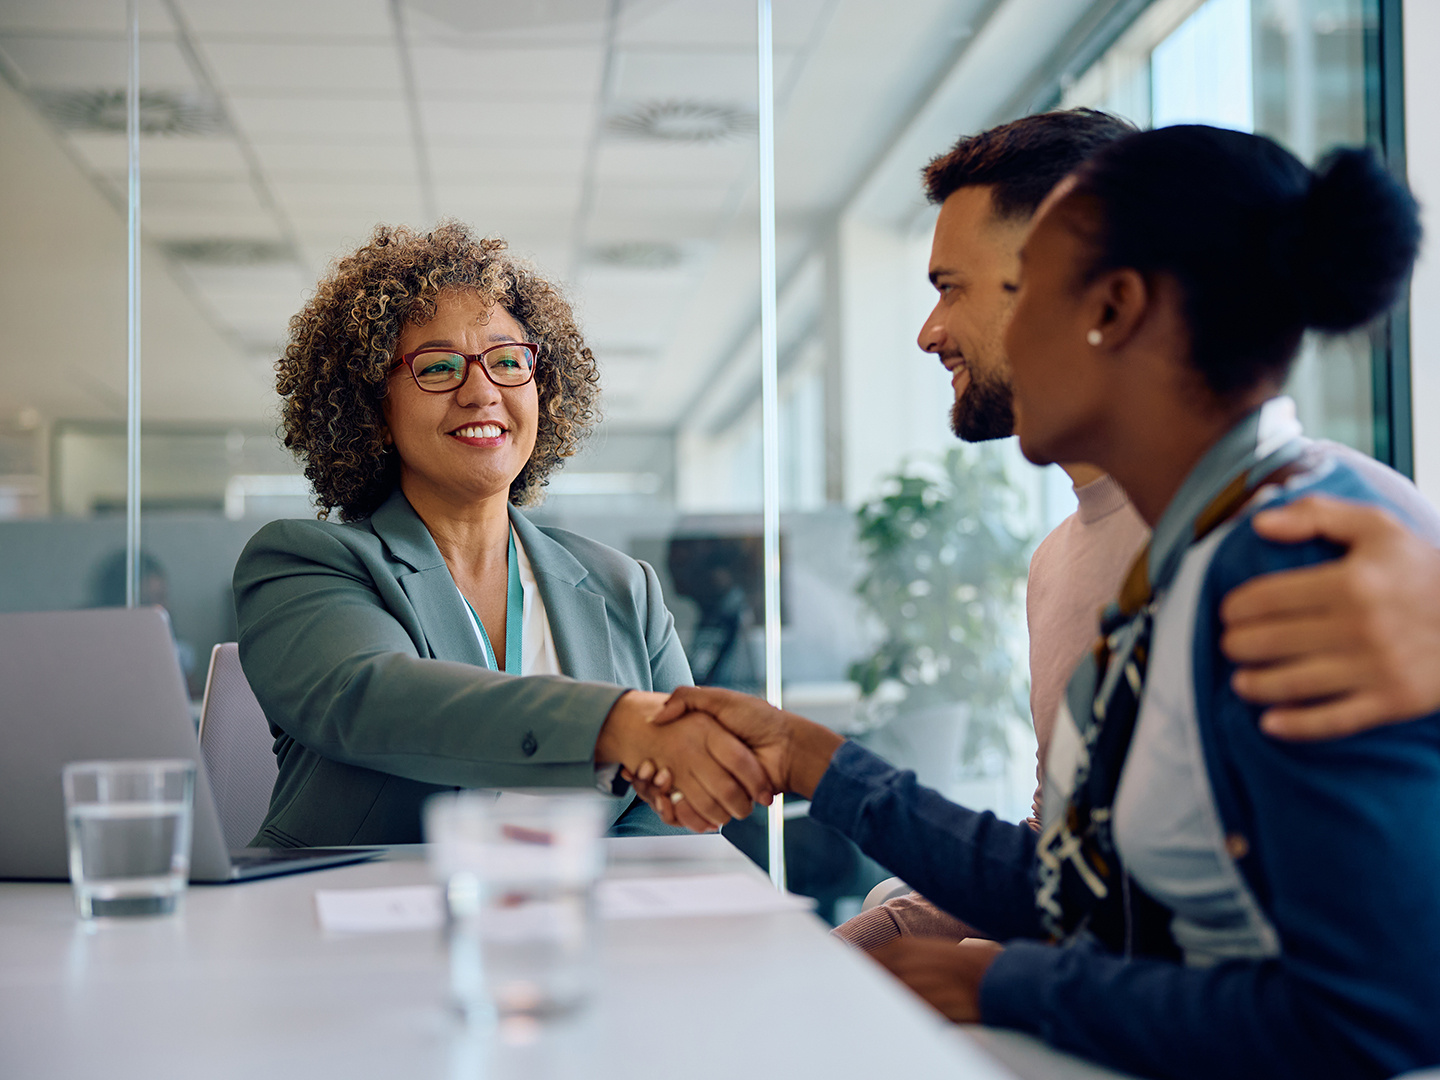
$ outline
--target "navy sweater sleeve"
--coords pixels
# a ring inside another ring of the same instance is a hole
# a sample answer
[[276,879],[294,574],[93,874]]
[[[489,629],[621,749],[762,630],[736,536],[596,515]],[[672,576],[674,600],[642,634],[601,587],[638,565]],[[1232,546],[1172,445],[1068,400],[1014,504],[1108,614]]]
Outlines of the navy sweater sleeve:
[[[1220,601],[1232,587],[1258,574],[1333,559],[1335,550],[1321,543],[1286,546],[1267,543],[1243,522],[1221,543],[1211,564],[1196,616],[1195,688],[1208,774],[1225,827],[1241,856],[1238,864],[1281,938],[1281,954],[1272,960],[1228,962],[1208,969],[1028,944],[1013,946],[995,961],[981,986],[985,1021],[1030,1030],[1059,1045],[1133,1072],[1168,1077],[1383,1077],[1440,1061],[1440,717],[1430,716],[1331,742],[1299,743],[1271,739],[1257,729],[1258,712],[1229,689],[1233,668],[1218,651]],[[1343,468],[1307,490],[1377,501]]]
[[918,784],[914,772],[897,770],[854,742],[845,742],[836,752],[816,791],[810,810],[812,817],[845,833],[870,855],[946,911],[997,940],[1040,936],[1031,869],[1035,851],[1035,832],[1027,825],[1004,822],[991,813],[971,811]]

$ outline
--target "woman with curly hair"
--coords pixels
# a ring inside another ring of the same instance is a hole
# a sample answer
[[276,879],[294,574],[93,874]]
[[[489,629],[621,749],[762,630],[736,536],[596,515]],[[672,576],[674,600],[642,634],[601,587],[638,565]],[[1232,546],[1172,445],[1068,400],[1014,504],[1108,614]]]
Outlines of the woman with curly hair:
[[[234,576],[241,663],[271,725],[280,772],[256,845],[287,847],[418,842],[421,804],[432,792],[459,787],[598,786],[615,795],[625,790],[617,774],[648,761],[678,769],[687,825],[712,828],[771,797],[764,772],[746,748],[702,713],[673,728],[650,725],[667,692],[693,680],[653,569],[610,548],[563,530],[538,528],[516,509],[536,502],[550,474],[572,453],[595,420],[598,383],[595,361],[558,289],[508,254],[504,240],[475,238],[461,225],[449,222],[428,233],[378,226],[369,243],[337,263],[290,326],[290,341],[277,365],[285,444],[302,460],[322,509],[319,520],[272,521],[248,543]],[[649,806],[617,796],[611,820],[616,834],[664,830]]]

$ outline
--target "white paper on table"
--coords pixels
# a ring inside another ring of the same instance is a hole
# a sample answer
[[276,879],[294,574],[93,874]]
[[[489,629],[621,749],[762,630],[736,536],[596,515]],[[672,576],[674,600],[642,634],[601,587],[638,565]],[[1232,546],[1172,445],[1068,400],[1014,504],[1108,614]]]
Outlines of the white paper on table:
[[[746,872],[721,874],[610,879],[600,881],[597,888],[598,909],[602,918],[625,919],[754,915],[812,909],[812,899],[774,890],[768,883]],[[348,933],[392,932],[439,929],[444,923],[443,897],[439,885],[420,885],[403,887],[319,890],[314,894],[321,928],[327,932]]]
[[597,888],[601,917],[613,919],[753,915],[811,909],[814,902],[808,898],[780,892],[750,873],[736,872],[723,874],[645,878],[623,878],[602,880]]
[[444,922],[443,902],[439,887],[434,885],[335,890],[316,890],[315,897],[318,916],[322,929],[330,932],[359,933],[426,930],[438,929]]

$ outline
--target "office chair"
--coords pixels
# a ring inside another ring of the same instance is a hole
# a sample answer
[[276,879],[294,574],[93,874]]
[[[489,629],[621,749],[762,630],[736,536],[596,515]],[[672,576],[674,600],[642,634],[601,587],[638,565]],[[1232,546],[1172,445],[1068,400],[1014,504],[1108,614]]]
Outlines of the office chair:
[[237,643],[231,642],[213,646],[202,706],[199,736],[201,752],[227,846],[233,848],[248,846],[266,816],[278,772],[269,725],[239,663]]

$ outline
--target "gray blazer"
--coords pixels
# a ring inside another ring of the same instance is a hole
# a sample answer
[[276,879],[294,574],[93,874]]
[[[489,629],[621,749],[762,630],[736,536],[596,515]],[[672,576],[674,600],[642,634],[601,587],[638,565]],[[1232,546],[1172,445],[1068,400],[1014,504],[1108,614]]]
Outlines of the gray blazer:
[[[466,606],[428,530],[398,489],[370,518],[350,525],[302,519],[275,521],[262,528],[245,547],[233,575],[242,665],[274,733],[279,775],[256,845],[287,847],[420,842],[422,802],[432,792],[463,787],[594,786],[594,742],[622,688],[666,691],[693,680],[653,569],[617,551],[563,530],[538,528],[512,507],[511,521],[530,561],[565,676],[511,676],[487,670]],[[626,808],[629,798],[615,800],[612,820]]]

